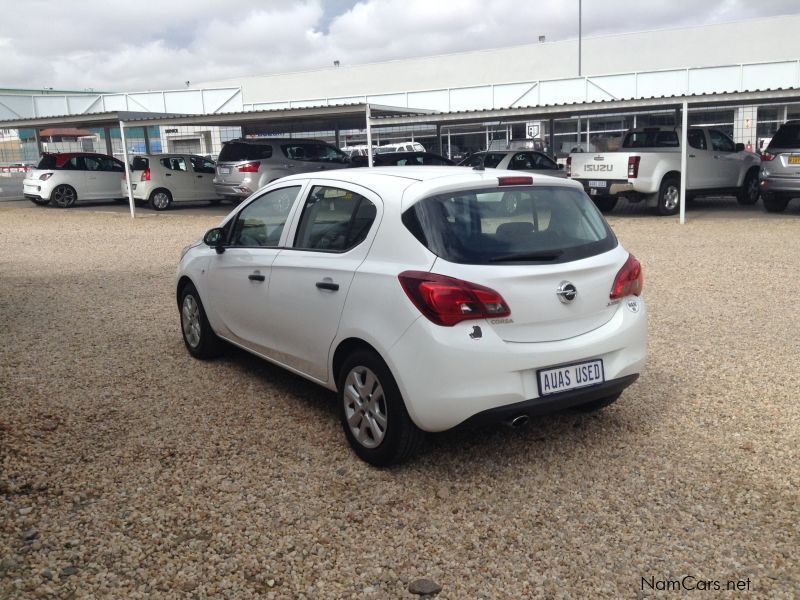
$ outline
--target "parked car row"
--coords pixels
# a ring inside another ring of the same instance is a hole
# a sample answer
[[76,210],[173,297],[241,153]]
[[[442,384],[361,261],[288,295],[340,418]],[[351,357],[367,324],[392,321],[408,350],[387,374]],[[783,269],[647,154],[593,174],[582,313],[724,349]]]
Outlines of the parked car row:
[[[164,210],[178,202],[209,200],[212,204],[225,199],[237,203],[277,179],[293,174],[366,166],[369,157],[356,152],[349,155],[325,141],[292,138],[235,139],[224,143],[216,163],[208,158],[189,154],[140,155],[132,157],[130,189],[135,201],[146,203],[155,210]],[[478,169],[495,168],[571,178],[579,182],[603,213],[613,210],[621,196],[632,202],[645,202],[662,215],[674,215],[680,208],[681,164],[680,141],[677,129],[655,127],[628,131],[619,151],[569,154],[565,169],[545,153],[534,149],[477,151],[457,164]],[[687,197],[733,194],[741,205],[753,205],[763,196],[765,209],[770,212],[783,211],[792,197],[800,194],[800,121],[790,121],[782,126],[761,155],[746,150],[721,131],[712,127],[689,127]],[[94,153],[45,154],[35,169],[29,170],[23,182],[23,195],[37,204],[69,208],[79,200],[122,199],[129,195],[123,162],[113,157]],[[425,151],[417,141],[379,147],[373,157],[373,166],[446,166],[455,164],[445,157]],[[517,210],[511,202],[507,211]]]
[[[153,210],[166,210],[175,203],[207,200],[215,204],[223,199],[237,203],[275,180],[296,173],[318,172],[335,169],[368,166],[368,157],[359,155],[348,156],[335,146],[319,140],[291,138],[234,139],[224,143],[216,163],[208,158],[196,155],[178,153],[134,156],[130,166],[130,183],[126,179],[124,163],[113,157],[99,154],[74,152],[44,155],[35,169],[27,174],[23,184],[25,197],[40,205],[52,204],[67,209],[80,200],[113,199],[127,199],[129,190],[135,202],[147,203]],[[484,168],[502,168],[564,176],[564,171],[543,153],[532,151],[497,152],[474,154],[460,165]],[[375,166],[453,166],[452,160],[426,151],[417,141],[388,147],[381,147],[372,159]]]

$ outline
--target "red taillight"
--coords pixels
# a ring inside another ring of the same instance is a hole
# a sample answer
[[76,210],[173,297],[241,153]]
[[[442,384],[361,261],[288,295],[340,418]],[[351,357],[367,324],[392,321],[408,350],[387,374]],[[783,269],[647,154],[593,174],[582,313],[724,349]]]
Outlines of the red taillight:
[[151,172],[149,167],[142,172],[142,173],[140,177],[140,181],[150,181],[151,177]]
[[510,316],[510,309],[500,294],[489,288],[465,281],[437,274],[417,271],[405,271],[398,276],[401,285],[411,301],[433,323],[444,326],[452,326],[465,320],[504,317]]
[[532,177],[528,176],[508,176],[504,177],[498,177],[498,185],[501,186],[532,185],[533,181]]
[[571,167],[572,159],[569,155],[566,159],[566,166],[565,168],[567,177],[571,177]]
[[640,161],[641,156],[629,156],[628,161],[628,178],[634,178],[638,177],[638,173]]
[[258,172],[260,165],[260,161],[255,161],[253,162],[245,163],[245,164],[237,166],[237,170],[240,172]]
[[633,255],[629,255],[627,260],[617,274],[612,287],[610,295],[610,299],[614,300],[623,298],[630,295],[640,296],[643,286],[643,274],[641,264]]
[[761,154],[761,161],[764,162],[768,162],[773,160],[776,156],[767,152]]

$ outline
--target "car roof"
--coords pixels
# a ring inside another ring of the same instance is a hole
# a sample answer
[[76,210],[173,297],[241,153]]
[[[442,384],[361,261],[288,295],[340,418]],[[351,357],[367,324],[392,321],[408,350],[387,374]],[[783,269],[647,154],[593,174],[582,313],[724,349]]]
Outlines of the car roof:
[[312,138],[298,138],[271,137],[267,138],[239,138],[226,141],[224,144],[235,143],[258,144],[281,143],[311,142],[329,144],[326,141]]
[[327,179],[356,184],[377,192],[387,185],[404,189],[402,208],[404,209],[423,197],[436,193],[443,193],[449,190],[462,189],[467,186],[483,187],[487,188],[497,186],[497,178],[503,176],[523,176],[532,178],[533,185],[555,185],[583,189],[581,184],[573,180],[543,175],[524,173],[517,171],[494,169],[477,170],[470,167],[444,166],[378,166],[370,168],[349,168],[332,170],[323,172],[301,173],[282,178],[281,182],[312,179]]

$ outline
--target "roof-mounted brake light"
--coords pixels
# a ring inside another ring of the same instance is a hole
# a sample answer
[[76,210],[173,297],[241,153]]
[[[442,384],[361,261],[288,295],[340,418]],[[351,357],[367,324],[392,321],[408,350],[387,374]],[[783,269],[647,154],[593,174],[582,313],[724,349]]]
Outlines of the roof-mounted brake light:
[[534,179],[530,176],[508,176],[504,177],[498,177],[498,185],[501,186],[532,185]]

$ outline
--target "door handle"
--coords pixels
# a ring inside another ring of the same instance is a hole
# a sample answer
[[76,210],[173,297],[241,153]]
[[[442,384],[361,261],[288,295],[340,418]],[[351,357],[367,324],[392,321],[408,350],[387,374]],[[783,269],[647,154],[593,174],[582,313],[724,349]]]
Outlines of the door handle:
[[296,165],[289,163],[288,163],[287,162],[286,167],[291,169],[296,167],[294,166]]
[[333,291],[339,291],[339,284],[329,281],[321,281],[316,283],[316,287],[320,289],[328,290]]
[[716,159],[718,159],[721,157],[718,155],[714,155],[712,156]]
[[263,282],[265,281],[265,276],[257,273],[252,274],[248,275],[248,279],[252,281]]
[[165,175],[166,177],[170,177],[173,175],[170,173],[166,173]]
[[696,156],[695,154],[689,154],[688,157],[693,158],[697,157]]
[[197,178],[201,178],[204,176],[202,175],[196,175]]

